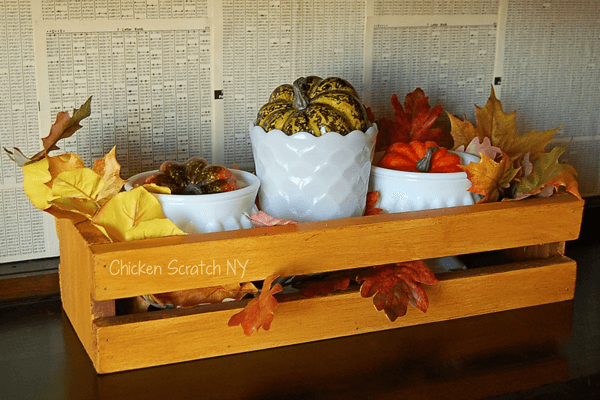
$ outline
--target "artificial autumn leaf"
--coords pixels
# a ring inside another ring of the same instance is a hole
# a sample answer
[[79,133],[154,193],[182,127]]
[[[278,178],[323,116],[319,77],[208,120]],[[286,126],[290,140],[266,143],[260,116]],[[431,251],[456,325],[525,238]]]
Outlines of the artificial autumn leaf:
[[54,197],[52,194],[52,189],[46,184],[52,180],[52,177],[48,169],[49,164],[47,159],[42,159],[42,160],[24,165],[22,168],[24,175],[23,188],[31,203],[38,209],[45,210],[51,206],[50,202]]
[[496,98],[493,86],[490,97],[483,108],[476,106],[476,113],[477,129],[468,121],[463,121],[448,113],[452,125],[451,134],[454,140],[454,149],[463,146],[468,146],[475,137],[479,138],[480,144],[486,138],[490,139],[491,145],[499,148],[514,161],[529,152],[531,160],[535,160],[540,155],[544,153],[545,148],[559,128],[538,132],[533,130],[523,135],[518,135],[516,129],[516,110],[509,114],[503,111],[501,102]]
[[371,191],[373,192],[368,192],[367,195],[365,211],[364,215],[376,215],[382,213],[383,213],[383,209],[375,207],[379,197],[379,192],[377,191]]
[[101,177],[92,170],[85,168],[76,169],[62,172],[52,181],[52,194],[54,197],[49,203],[58,207],[63,210],[77,212],[91,219],[101,205],[97,201],[99,193],[104,183]]
[[344,290],[348,288],[350,284],[350,281],[355,279],[357,273],[356,270],[343,270],[334,272],[315,278],[308,276],[295,277],[292,283],[293,287],[299,290],[304,295],[308,297],[312,297],[320,294],[325,295],[329,294],[337,290]]
[[502,156],[502,150],[496,146],[492,146],[490,139],[487,137],[485,137],[482,142],[477,136],[469,143],[465,150],[464,145],[458,147],[455,151],[463,151],[470,154],[475,155],[479,157],[481,153],[484,154],[490,158],[496,160]]
[[384,117],[376,121],[379,129],[376,145],[376,150],[383,150],[393,143],[400,142],[407,143],[411,141],[432,141],[438,143],[442,139],[443,133],[441,129],[433,127],[442,112],[442,106],[438,105],[432,108],[429,104],[429,99],[420,87],[405,96],[404,109],[396,94],[392,95],[391,102],[395,115],[395,122]]
[[19,148],[15,147],[13,147],[13,151],[12,152],[9,150],[3,147],[4,151],[7,153],[8,157],[20,167],[22,167],[26,165],[31,162],[31,159],[27,157],[21,152]]
[[[147,184],[145,183],[141,186],[145,188],[148,192],[158,194],[171,194],[171,190],[169,187],[165,186],[160,186],[154,183]],[[134,187],[138,187],[141,185],[137,185]]]
[[417,284],[419,282],[431,285],[439,282],[423,260],[409,262],[383,265],[372,267],[358,274],[356,280],[362,283],[360,290],[361,296],[365,298],[373,296],[373,303],[378,311],[383,310],[388,318],[392,322],[406,314],[409,303],[423,312],[427,311],[429,304],[425,290]]
[[171,234],[185,234],[165,217],[160,204],[156,197],[142,187],[138,187],[129,191],[117,194],[104,204],[92,218],[92,223],[97,227],[112,241],[124,241],[139,238],[152,238],[165,236],[165,231]]
[[299,221],[275,218],[262,211],[258,211],[260,212],[253,214],[249,217],[245,215],[252,223],[254,227],[262,227],[282,225],[297,224]]
[[551,152],[541,155],[533,164],[532,172],[521,178],[516,185],[514,196],[516,200],[522,199],[534,195],[538,195],[547,196],[551,194],[562,186],[569,192],[581,199],[578,189],[578,184],[575,178],[577,174],[574,168],[568,164],[559,164],[558,159],[565,150],[565,147],[554,147]]
[[220,303],[227,300],[240,300],[248,294],[255,294],[259,291],[252,282],[247,282],[241,285],[237,283],[228,284],[219,286],[178,291],[149,295],[150,299],[159,305],[164,307],[168,304],[183,308],[193,307],[202,304],[209,304]]
[[278,306],[278,301],[273,295],[283,290],[281,284],[277,283],[271,287],[272,283],[279,276],[273,275],[265,279],[262,290],[258,296],[252,299],[242,311],[233,315],[228,322],[228,326],[234,326],[241,325],[246,336],[250,335],[261,327],[265,330],[269,330],[274,317],[273,311]]
[[92,97],[90,96],[84,104],[78,109],[73,109],[73,114],[71,117],[68,112],[59,112],[48,136],[42,138],[43,145],[45,150],[35,155],[32,159],[34,161],[42,157],[50,151],[58,149],[56,143],[60,140],[72,136],[77,130],[81,128],[80,121],[88,117],[91,113],[91,103]]
[[85,168],[83,160],[77,155],[73,153],[68,153],[55,156],[48,156],[44,157],[48,160],[48,170],[52,178],[52,179],[48,184],[49,188],[53,186],[53,183],[57,176],[64,172],[76,170]]
[[93,166],[92,170],[102,177],[104,184],[98,196],[99,200],[102,204],[111,197],[119,193],[126,181],[120,178],[120,171],[121,167],[116,158],[116,147],[113,147],[110,152],[101,159],[96,159]]
[[520,168],[515,169],[507,156],[503,155],[502,159],[498,163],[484,154],[482,154],[480,163],[471,163],[465,166],[461,164],[460,168],[466,172],[468,178],[471,182],[470,192],[476,193],[484,196],[478,203],[490,202],[497,201],[504,189],[508,188],[512,181],[519,171]]

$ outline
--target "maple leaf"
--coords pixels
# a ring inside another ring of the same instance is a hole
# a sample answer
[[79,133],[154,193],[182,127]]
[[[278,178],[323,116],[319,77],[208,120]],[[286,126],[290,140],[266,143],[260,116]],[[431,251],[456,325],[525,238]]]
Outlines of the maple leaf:
[[535,160],[540,155],[544,153],[546,147],[554,135],[560,128],[538,132],[533,130],[523,135],[519,136],[516,129],[516,110],[511,113],[504,112],[500,101],[496,98],[494,89],[492,85],[490,96],[484,107],[476,107],[476,113],[477,129],[468,121],[463,121],[448,113],[451,123],[451,134],[454,140],[454,149],[469,145],[476,136],[481,144],[486,137],[491,141],[491,145],[500,149],[514,161],[529,152],[531,160]]
[[429,99],[420,87],[405,96],[404,109],[396,94],[392,95],[391,102],[395,115],[395,122],[384,117],[376,121],[380,131],[377,138],[376,149],[381,150],[396,142],[402,142],[407,143],[411,141],[432,141],[438,143],[442,139],[443,133],[441,129],[433,127],[442,112],[442,105],[437,105],[432,108],[429,104]]
[[252,223],[254,227],[261,227],[282,225],[297,224],[299,221],[275,218],[266,213],[260,210],[259,212],[250,216],[245,215]]
[[505,189],[510,187],[511,182],[519,172],[520,168],[515,169],[512,162],[504,154],[500,161],[496,162],[485,154],[481,154],[481,162],[458,166],[467,173],[468,178],[471,182],[471,186],[468,191],[485,196],[477,203],[492,202],[498,200]]
[[578,184],[575,177],[578,175],[575,170],[570,164],[559,164],[558,159],[566,149],[559,146],[552,149],[550,153],[543,154],[534,162],[530,173],[521,178],[516,187],[514,198],[517,200],[536,195],[548,196],[552,194],[562,186],[569,192],[581,199],[578,189]]
[[261,327],[265,330],[269,330],[274,317],[273,311],[278,306],[278,301],[273,295],[283,290],[281,284],[277,283],[271,287],[272,283],[279,276],[273,275],[266,278],[263,284],[263,287],[259,295],[251,300],[243,310],[233,315],[228,322],[228,326],[234,326],[241,325],[246,336],[249,336]]
[[383,213],[384,210],[380,208],[375,207],[379,197],[379,192],[377,191],[367,192],[367,197],[366,202],[365,211],[364,215],[376,215],[382,213]]
[[91,219],[93,224],[99,229],[112,241],[125,241],[146,238],[161,237],[167,235],[185,234],[165,217],[160,204],[156,197],[140,186],[129,191],[119,193],[106,202]]
[[357,282],[362,282],[360,293],[363,298],[373,297],[373,304],[378,311],[383,310],[388,318],[392,322],[406,314],[408,304],[412,305],[423,312],[427,311],[429,304],[425,290],[419,286],[418,282],[431,285],[439,282],[423,260],[409,262],[383,265],[372,267],[360,273],[356,278]]
[[149,295],[150,299],[162,307],[166,307],[168,304],[183,308],[194,307],[201,304],[209,304],[220,303],[229,300],[240,300],[248,294],[256,294],[258,290],[251,281],[243,284],[234,283],[218,286],[178,291]]
[[357,273],[356,270],[343,270],[330,273],[316,278],[309,276],[305,276],[295,277],[292,283],[293,287],[298,289],[302,294],[308,297],[312,297],[321,294],[325,295],[330,294],[337,290],[344,290],[348,288],[350,284],[350,281],[355,279]]

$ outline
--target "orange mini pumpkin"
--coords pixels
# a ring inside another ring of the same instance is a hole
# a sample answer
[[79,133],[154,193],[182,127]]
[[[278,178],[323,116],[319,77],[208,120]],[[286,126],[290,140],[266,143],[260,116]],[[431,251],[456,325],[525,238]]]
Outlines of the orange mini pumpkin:
[[457,154],[448,152],[446,148],[440,147],[434,142],[430,141],[424,142],[416,141],[412,141],[408,143],[397,142],[389,146],[386,151],[384,156],[378,164],[379,167],[410,172],[424,172],[439,173],[460,172],[464,171],[459,167],[461,159]]

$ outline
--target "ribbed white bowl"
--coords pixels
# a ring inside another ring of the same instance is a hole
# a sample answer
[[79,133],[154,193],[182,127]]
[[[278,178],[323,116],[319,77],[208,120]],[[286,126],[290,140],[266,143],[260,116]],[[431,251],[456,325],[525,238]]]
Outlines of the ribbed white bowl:
[[[378,167],[374,165],[371,169],[369,191],[379,191],[379,197],[376,206],[388,212],[401,212],[423,210],[474,204],[481,198],[476,194],[467,191],[471,184],[465,172],[443,173],[424,173],[399,171]],[[479,162],[479,157],[463,152],[453,152],[460,156],[462,165],[466,165],[472,162]]]
[[[155,194],[161,205],[165,216],[186,233],[202,233],[252,228],[252,224],[243,214],[251,215],[258,212],[255,201],[260,184],[259,178],[249,172],[238,170],[232,170],[241,188],[234,191],[201,195],[187,195]],[[130,190],[137,184],[142,184],[146,177],[157,171],[149,171],[132,176],[125,186],[125,190]]]

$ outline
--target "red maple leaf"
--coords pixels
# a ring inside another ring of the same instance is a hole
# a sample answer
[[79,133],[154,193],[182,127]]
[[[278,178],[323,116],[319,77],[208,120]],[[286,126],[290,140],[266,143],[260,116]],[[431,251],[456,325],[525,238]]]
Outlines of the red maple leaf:
[[367,192],[367,197],[365,211],[364,215],[375,215],[379,214],[383,212],[383,209],[375,207],[376,204],[378,200],[379,192],[377,191]]
[[422,260],[402,263],[390,264],[372,267],[359,274],[355,279],[361,284],[360,293],[363,298],[374,296],[373,303],[378,311],[383,310],[388,318],[392,322],[406,314],[408,303],[423,312],[428,310],[429,302],[425,291],[417,282],[432,285],[439,282],[433,273]]
[[228,322],[228,326],[236,326],[241,324],[245,334],[248,336],[259,329],[262,326],[264,330],[269,330],[274,317],[273,311],[278,306],[278,301],[273,295],[283,290],[282,285],[277,283],[271,287],[272,283],[279,276],[273,275],[265,279],[261,293],[256,297],[252,299],[242,311],[233,315]]
[[395,122],[384,117],[376,121],[379,129],[376,145],[376,150],[384,150],[390,145],[397,142],[407,143],[411,141],[422,141],[420,142],[432,141],[439,144],[443,134],[442,130],[433,126],[442,113],[442,105],[437,105],[432,108],[429,104],[429,99],[421,88],[417,88],[406,96],[403,108],[396,94],[392,94],[391,103],[395,113]]
[[249,218],[246,214],[246,217],[250,220],[254,227],[262,227],[284,225],[297,224],[299,221],[275,218],[266,213],[261,210],[258,213],[252,214]]

